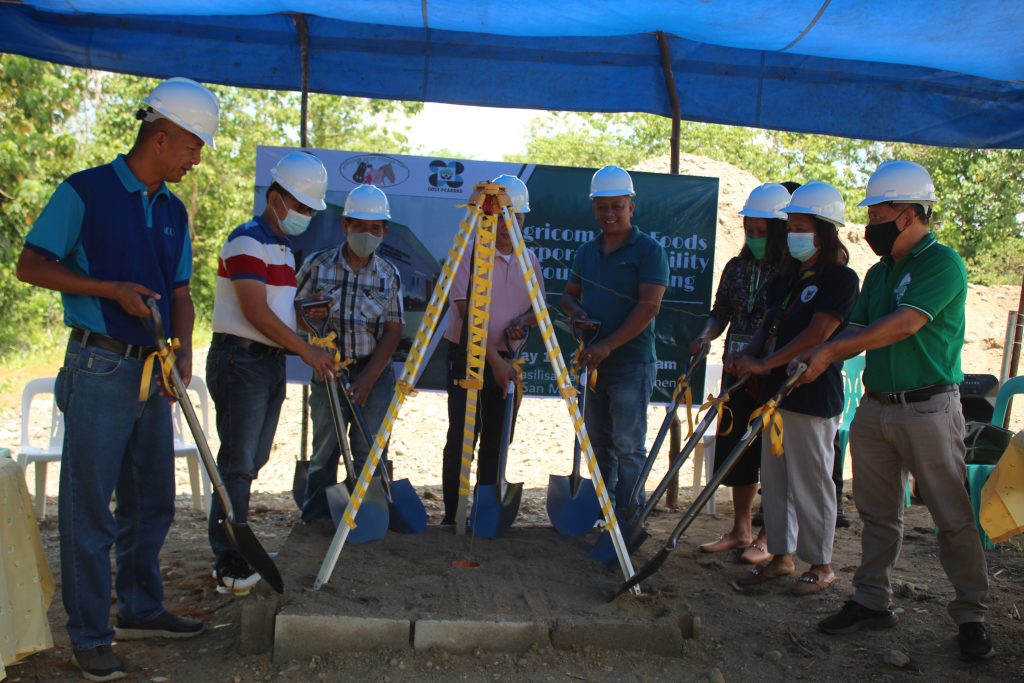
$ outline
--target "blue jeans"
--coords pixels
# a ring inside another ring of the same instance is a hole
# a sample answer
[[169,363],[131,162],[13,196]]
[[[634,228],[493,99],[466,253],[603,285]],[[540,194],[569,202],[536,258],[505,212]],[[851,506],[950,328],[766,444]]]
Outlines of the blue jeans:
[[[269,458],[285,394],[285,362],[283,356],[273,356],[234,346],[215,344],[210,349],[207,361],[207,384],[216,409],[216,424],[220,442],[217,464],[233,509],[235,522],[247,522],[251,484]],[[226,514],[217,495],[212,500],[208,525],[208,533],[210,544],[219,565],[236,553],[221,524]]]
[[[310,409],[313,427],[313,449],[309,467],[301,518],[306,522],[318,519],[330,519],[330,512],[325,494],[326,488],[338,483],[338,468],[340,456],[340,449],[327,395],[326,385],[321,381],[314,380],[311,386]],[[395,378],[390,362],[373,385],[365,405],[360,406],[370,432],[369,438],[373,439],[386,414],[395,389]],[[348,429],[349,442],[358,476],[370,452],[370,445],[364,440],[339,387],[339,399],[342,417]],[[358,368],[350,373],[353,380],[362,369]],[[381,457],[386,461],[387,453],[386,449]]]
[[[74,648],[82,650],[112,643],[113,633],[110,624],[111,587],[110,550],[115,545],[117,609],[119,616],[133,622],[146,622],[164,613],[159,554],[174,515],[174,461],[169,399],[159,395],[155,372],[151,392],[146,402],[138,400],[144,362],[69,340],[65,362],[56,379],[55,398],[66,419],[58,501],[63,604],[68,614],[68,632]],[[113,514],[108,507],[115,492],[117,504]]]
[[655,380],[656,366],[652,362],[609,366],[599,365],[597,387],[588,391],[585,413],[585,421],[602,477],[616,508],[625,508],[646,459],[647,407]]

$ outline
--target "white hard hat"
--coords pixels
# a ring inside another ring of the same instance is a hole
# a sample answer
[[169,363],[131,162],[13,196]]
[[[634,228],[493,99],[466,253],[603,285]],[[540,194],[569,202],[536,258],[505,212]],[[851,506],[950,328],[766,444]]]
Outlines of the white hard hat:
[[591,183],[590,198],[623,196],[636,197],[631,177],[628,172],[619,167],[610,165],[602,168],[594,173]]
[[845,205],[841,194],[830,184],[820,181],[810,181],[793,192],[789,204],[782,209],[785,214],[809,214],[825,220],[837,226],[843,226],[845,221]]
[[373,185],[365,184],[353,189],[346,199],[344,207],[343,216],[351,218],[370,220],[389,220],[390,216],[388,199],[382,190]]
[[327,208],[324,199],[326,194],[328,181],[327,172],[321,161],[314,155],[304,152],[291,152],[278,161],[276,165],[270,170],[271,177],[301,203],[315,210],[321,211]]
[[530,211],[528,190],[526,184],[519,178],[513,175],[506,174],[502,174],[493,179],[491,182],[496,184],[503,185],[507,190],[509,198],[512,203],[513,211],[517,213],[529,213]]
[[789,204],[791,197],[789,191],[782,185],[775,183],[766,183],[751,191],[744,205],[743,209],[739,211],[740,215],[748,217],[769,219],[774,218],[785,220],[786,216],[782,209]]
[[934,184],[927,170],[919,164],[909,161],[891,161],[882,163],[870,177],[867,187],[865,199],[858,206],[870,206],[887,202],[920,204],[926,208],[931,207],[936,200]]
[[158,114],[197,136],[208,146],[215,149],[214,136],[218,127],[219,107],[217,99],[212,92],[202,85],[188,78],[175,77],[158,84],[143,101]]

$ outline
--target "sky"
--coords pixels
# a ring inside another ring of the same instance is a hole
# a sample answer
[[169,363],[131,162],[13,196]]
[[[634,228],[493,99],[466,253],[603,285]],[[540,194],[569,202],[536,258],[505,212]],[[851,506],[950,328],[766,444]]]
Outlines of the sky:
[[428,155],[433,152],[447,150],[463,158],[482,160],[501,161],[506,155],[526,152],[527,134],[531,121],[545,112],[538,110],[508,109],[429,103],[424,104],[423,110],[410,120],[409,139],[413,154]]

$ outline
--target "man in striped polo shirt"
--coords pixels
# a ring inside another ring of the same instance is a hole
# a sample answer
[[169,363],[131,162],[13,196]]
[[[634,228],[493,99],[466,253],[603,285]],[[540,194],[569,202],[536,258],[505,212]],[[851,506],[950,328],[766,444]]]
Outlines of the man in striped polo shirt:
[[[302,151],[285,155],[271,170],[272,183],[266,193],[267,206],[261,215],[234,229],[223,246],[219,260],[213,321],[213,338],[207,362],[207,382],[215,405],[220,446],[216,460],[237,522],[246,522],[251,484],[268,460],[285,394],[285,351],[297,354],[318,373],[330,376],[334,370],[333,355],[306,342],[295,332],[296,316],[293,304],[296,288],[295,262],[289,238],[304,233],[315,211],[326,209],[327,172],[318,158]],[[225,513],[218,497],[214,496],[209,517],[209,541],[216,557],[214,572],[218,592],[246,595],[261,578],[232,546],[220,522]]]
[[[390,214],[388,200],[381,190],[371,185],[359,185],[348,194],[343,211],[343,228],[346,241],[340,246],[315,252],[308,257],[298,273],[297,301],[318,298],[330,299],[330,329],[336,333],[341,357],[355,362],[348,370],[351,380],[351,396],[361,407],[372,437],[382,422],[393,394],[395,382],[391,359],[400,341],[404,322],[400,276],[395,266],[375,253],[386,234]],[[336,483],[340,450],[323,378],[318,376],[312,382],[310,404],[313,427],[313,449],[302,510],[303,522],[331,518],[325,490]],[[357,469],[361,469],[371,449],[354,425],[347,404],[343,400],[341,408],[345,421],[349,426],[349,440]]]

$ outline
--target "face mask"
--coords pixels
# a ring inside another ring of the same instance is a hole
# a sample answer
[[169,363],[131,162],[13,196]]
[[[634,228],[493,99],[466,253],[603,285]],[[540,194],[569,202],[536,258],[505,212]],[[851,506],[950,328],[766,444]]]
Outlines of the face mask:
[[809,260],[817,252],[817,248],[814,244],[814,233],[796,233],[790,232],[787,236],[787,243],[790,255],[802,262]]
[[[279,226],[282,232],[289,236],[296,236],[304,233],[307,229],[312,219],[312,216],[307,216],[287,208],[282,199],[281,202],[287,211],[286,216],[282,219],[278,217]],[[275,217],[277,216],[275,210]]]
[[347,242],[351,250],[357,255],[362,258],[366,258],[373,254],[376,248],[381,243],[383,238],[368,232],[352,233],[348,235]]
[[900,235],[900,231],[895,221],[889,221],[887,222],[867,225],[865,229],[865,238],[868,244],[877,256],[883,257],[891,255],[892,250],[895,242]]
[[767,237],[751,237],[747,236],[745,239],[745,243],[748,248],[756,259],[761,260],[765,258],[766,248]]

